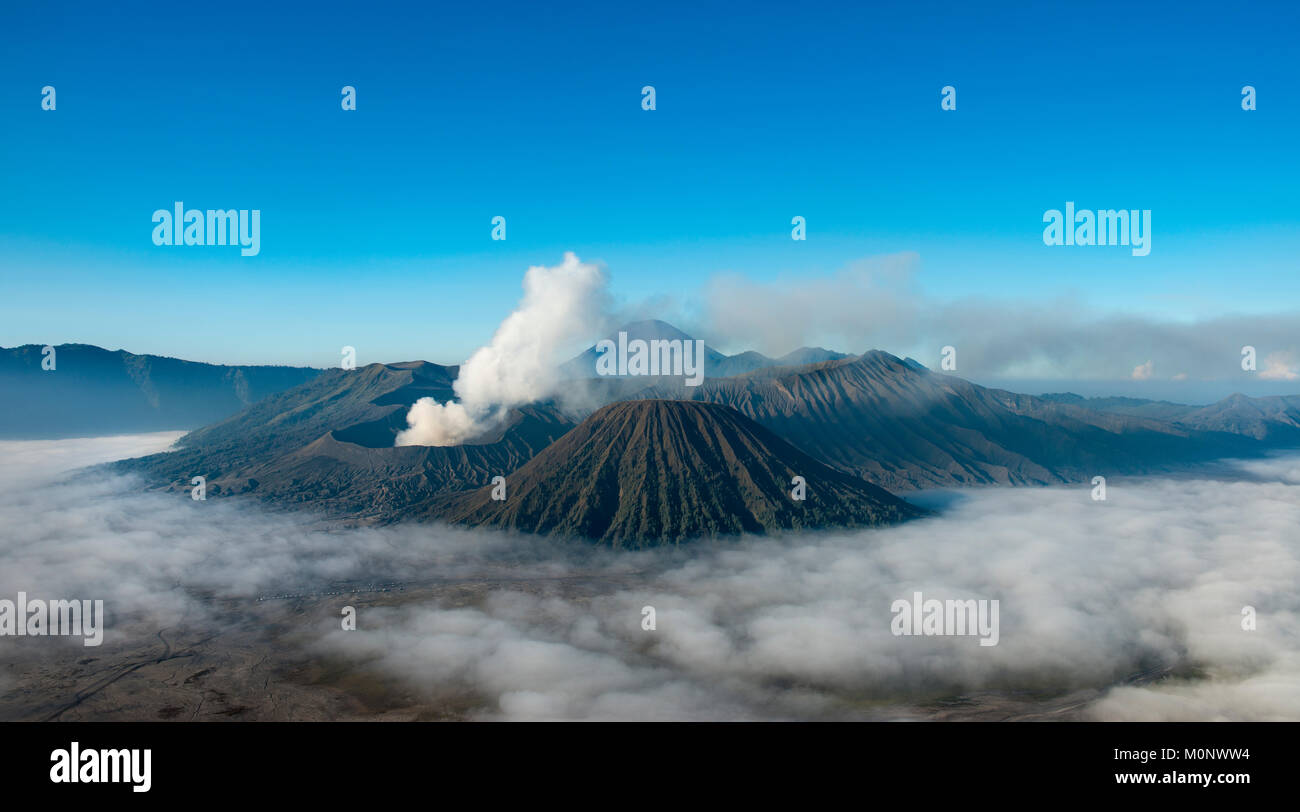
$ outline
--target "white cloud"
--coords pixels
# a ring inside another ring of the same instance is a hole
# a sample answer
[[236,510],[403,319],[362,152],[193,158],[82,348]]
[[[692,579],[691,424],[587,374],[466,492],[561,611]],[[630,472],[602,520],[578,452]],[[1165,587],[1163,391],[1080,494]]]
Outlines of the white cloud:
[[1296,361],[1296,354],[1288,352],[1275,352],[1267,356],[1264,360],[1264,367],[1258,372],[1261,378],[1267,380],[1287,381],[1300,380],[1300,361]]
[[[924,702],[953,693],[1073,690],[1102,691],[1085,713],[1097,719],[1300,719],[1300,510],[1300,458],[1255,461],[1243,467],[1241,481],[1112,479],[1105,502],[1092,502],[1089,487],[964,491],[939,517],[882,530],[794,535],[647,553],[615,554],[525,537],[415,525],[347,530],[321,529],[311,515],[265,512],[245,502],[134,492],[129,481],[96,473],[64,482],[55,475],[84,453],[101,460],[109,450],[81,440],[49,444],[0,443],[0,597],[18,591],[104,598],[112,616],[137,618],[161,628],[180,622],[219,629],[228,622],[221,606],[271,592],[326,588],[335,582],[430,578],[500,582],[478,602],[400,601],[366,609],[362,630],[342,635],[304,618],[299,650],[271,656],[327,656],[405,685],[407,691],[426,697],[471,691],[484,717],[589,719],[921,717]],[[980,647],[974,638],[893,637],[890,603],[915,591],[935,597],[1000,599],[1001,639],[996,647]],[[1129,674],[1154,667],[1168,669],[1174,678],[1140,687],[1112,687]],[[17,465],[53,456],[61,461],[26,477],[14,475]],[[36,679],[40,690],[66,693],[65,684],[11,669],[16,680]],[[1240,611],[1246,604],[1258,608],[1258,631],[1242,631]],[[658,630],[642,631],[640,609],[656,606]],[[558,588],[565,576],[580,576],[580,589]],[[111,624],[106,646],[125,630]]]
[[731,274],[715,276],[703,289],[695,330],[722,349],[755,349],[778,356],[801,345],[821,345],[858,353],[873,348],[909,355],[936,368],[941,348],[950,345],[958,349],[961,376],[968,378],[1040,378],[1121,380],[1132,376],[1131,358],[1138,351],[1160,369],[1177,369],[1198,380],[1222,380],[1240,377],[1240,349],[1245,345],[1275,348],[1272,380],[1291,380],[1300,375],[1300,313],[1289,311],[1174,321],[1094,308],[1075,295],[1050,299],[978,298],[949,299],[924,290],[920,256],[911,252],[860,260],[835,274],[794,276],[762,282]]

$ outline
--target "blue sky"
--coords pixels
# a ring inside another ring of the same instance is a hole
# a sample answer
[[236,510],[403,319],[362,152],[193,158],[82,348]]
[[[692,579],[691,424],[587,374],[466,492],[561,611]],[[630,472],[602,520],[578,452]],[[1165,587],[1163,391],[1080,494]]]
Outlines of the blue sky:
[[[0,345],[77,341],[214,362],[337,365],[342,344],[357,346],[360,363],[420,357],[454,363],[485,341],[517,300],[526,266],[557,263],[566,249],[607,264],[615,295],[628,302],[666,295],[687,306],[705,279],[738,272],[759,281],[827,275],[865,257],[908,251],[920,256],[915,283],[931,297],[1027,300],[1074,295],[1098,308],[1174,320],[1292,310],[1300,297],[1296,192],[1300,187],[1300,67],[1293,50],[1300,14],[1292,4],[1002,4],[995,10],[954,3],[815,4],[307,4],[225,3],[84,7],[54,3],[7,3],[0,24],[0,155]],[[1043,212],[1068,200],[1083,208],[1151,208],[1154,234],[1151,256],[1134,258],[1124,249],[1043,246]],[[261,209],[261,254],[246,259],[233,248],[153,246],[151,213],[178,200],[192,207]],[[943,85],[957,87],[957,112],[939,110]],[[340,110],[341,86],[357,87],[358,110]],[[793,215],[807,217],[808,241],[789,239]],[[1240,110],[1244,84],[1258,88],[1258,111]],[[507,241],[489,240],[495,215],[507,217]],[[57,88],[57,111],[39,107],[43,85]],[[657,110],[642,111],[640,88],[657,89]]]

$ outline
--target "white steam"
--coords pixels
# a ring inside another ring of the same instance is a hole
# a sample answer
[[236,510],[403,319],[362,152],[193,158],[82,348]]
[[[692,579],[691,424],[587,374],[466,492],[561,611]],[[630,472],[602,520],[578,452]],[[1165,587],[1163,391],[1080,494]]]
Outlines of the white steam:
[[517,309],[502,322],[489,345],[479,349],[460,369],[454,388],[458,400],[440,403],[429,397],[419,399],[407,413],[408,429],[397,434],[396,445],[454,446],[494,429],[505,418],[510,408],[552,396],[561,378],[558,367],[564,352],[589,336],[608,308],[607,276],[599,266],[581,262],[574,253],[567,251],[560,266],[531,266],[524,276],[524,296]]

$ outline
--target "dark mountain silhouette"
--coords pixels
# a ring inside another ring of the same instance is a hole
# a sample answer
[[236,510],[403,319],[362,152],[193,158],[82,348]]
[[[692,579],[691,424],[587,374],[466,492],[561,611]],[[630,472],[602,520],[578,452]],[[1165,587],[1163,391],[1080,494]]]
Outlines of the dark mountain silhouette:
[[[788,528],[878,526],[921,515],[925,512],[879,488],[821,463],[733,409],[715,404],[657,400],[619,403],[603,407],[507,478],[506,499],[493,501],[491,487],[445,499],[435,513],[452,522],[586,538],[621,548],[674,543],[704,536],[764,532]],[[792,477],[804,477],[807,498],[799,502],[792,497]]]
[[[1116,402],[1119,413],[1083,407],[1071,397],[1038,398],[980,386],[883,352],[793,367],[764,367],[736,377],[707,379],[697,388],[662,379],[647,389],[644,378],[571,381],[572,388],[588,384],[623,400],[594,412],[582,425],[552,402],[517,408],[494,433],[457,447],[392,447],[410,406],[421,397],[450,401],[458,368],[418,362],[327,370],[294,388],[271,395],[226,419],[184,436],[177,451],[117,464],[120,469],[141,472],[149,486],[188,490],[191,476],[206,476],[209,496],[248,494],[277,504],[305,505],[357,523],[446,516],[461,522],[585,536],[620,545],[673,542],[689,536],[800,527],[835,527],[890,519],[884,490],[976,484],[1045,484],[1085,481],[1096,475],[1159,473],[1224,457],[1250,457],[1298,440],[1293,437],[1296,398],[1231,398],[1213,407],[1193,408],[1176,422],[1139,416],[1157,406]],[[491,504],[483,489],[496,476],[507,476],[510,500]],[[785,501],[796,473],[808,480],[809,501],[795,506]]]
[[700,400],[732,406],[807,452],[843,470],[891,489],[980,484],[1045,484],[1085,480],[1096,474],[1157,472],[1192,462],[1260,453],[1260,444],[1205,421],[1205,429],[1093,410],[1066,403],[982,387],[877,350],[860,356],[795,368],[768,368],[733,378],[707,380],[697,388],[662,381],[640,393],[640,397]]
[[371,447],[392,447],[397,431],[406,428],[405,416],[409,406],[421,397],[429,396],[443,402],[453,397],[452,386],[459,368],[420,361],[391,364],[372,364],[353,370],[329,369],[308,383],[270,397],[230,418],[187,434],[180,442],[189,447],[238,445],[255,448],[298,448],[332,430],[346,430],[352,442]]
[[[353,522],[389,522],[409,518],[447,518],[474,524],[474,489],[504,475],[528,505],[540,503],[553,473],[550,462],[533,468],[543,476],[520,478],[529,461],[544,452],[571,467],[562,480],[591,479],[575,505],[557,491],[551,504],[568,506],[569,514],[562,523],[530,525],[526,512],[506,518],[484,517],[482,524],[588,537],[624,545],[681,541],[694,536],[771,530],[776,528],[874,525],[922,513],[879,488],[822,464],[732,410],[707,404],[634,402],[610,406],[585,421],[581,433],[553,407],[537,404],[513,411],[509,425],[476,443],[452,447],[391,447],[397,431],[405,427],[405,410],[421,396],[449,399],[456,369],[421,362],[370,366],[354,371],[331,370],[292,391],[277,394],[229,419],[185,436],[178,451],[117,463],[119,469],[144,473],[153,486],[187,491],[194,475],[206,477],[209,498],[243,493],[281,505],[303,504]],[[631,483],[653,470],[657,479],[643,483],[641,501],[615,509],[613,526],[601,527],[606,471],[579,472],[603,446],[603,453],[623,455],[613,475],[631,495]],[[808,499],[796,502],[789,496],[795,474],[806,477]],[[586,435],[592,443],[578,454],[569,445]],[[627,414],[645,419],[616,421]]]
[[[493,441],[446,447],[416,446],[392,447],[367,447],[342,439],[343,432],[328,432],[304,447],[263,462],[221,472],[208,483],[217,495],[246,493],[276,504],[302,503],[354,521],[386,523],[429,514],[426,504],[437,495],[475,487],[512,472],[569,430],[573,424],[538,406],[513,411],[509,425]],[[183,477],[173,487],[188,488]]]
[[42,369],[42,345],[26,345],[0,350],[0,438],[56,438],[195,428],[223,419],[274,393],[292,388],[321,374],[319,369],[279,366],[222,366],[151,355],[140,355],[83,344],[55,345],[55,369]]
[[179,450],[118,463],[119,469],[143,472],[152,485],[187,490],[192,476],[205,476],[209,495],[249,494],[279,504],[309,504],[322,511],[360,521],[394,521],[409,509],[443,492],[474,487],[515,469],[575,425],[552,407],[538,404],[513,411],[507,424],[494,434],[457,447],[392,446],[397,432],[407,427],[405,417],[410,405],[425,395],[444,402],[452,397],[451,386],[458,369],[425,362],[374,364],[355,370],[328,370],[309,383],[271,397],[233,417],[182,437]]

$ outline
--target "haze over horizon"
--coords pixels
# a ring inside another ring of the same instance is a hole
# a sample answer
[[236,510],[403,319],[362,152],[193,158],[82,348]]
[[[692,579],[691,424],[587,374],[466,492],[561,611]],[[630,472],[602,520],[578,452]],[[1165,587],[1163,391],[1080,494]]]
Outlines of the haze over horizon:
[[[1263,376],[1235,369],[1218,377],[1193,377],[1183,374],[1173,377],[1143,377],[1136,371],[1155,365],[1149,361],[1126,376],[1073,376],[1044,374],[1017,376],[956,370],[949,373],[985,386],[1031,395],[1070,393],[1089,398],[1122,397],[1200,405],[1216,402],[1235,394],[1261,397],[1300,394],[1300,378],[1293,371],[1288,360],[1294,355],[1285,352],[1274,354],[1271,368],[1266,358]],[[769,350],[763,354],[773,361],[801,349],[824,349],[841,355],[859,355],[865,352],[883,351],[901,358],[924,358],[925,366],[939,371],[941,359],[928,356],[925,347],[913,346],[911,353],[869,343],[862,349],[847,349],[833,341],[813,342],[791,345],[787,351]],[[410,354],[391,358],[367,359],[358,362],[362,366],[372,363],[389,364],[428,362],[449,366],[463,366],[470,359],[450,360],[440,354],[420,356]],[[573,342],[572,349],[585,348],[589,353],[597,338],[617,335],[617,330],[648,321],[659,321],[676,330],[676,325],[658,318],[646,318],[609,328],[590,330],[592,338]],[[169,352],[141,352],[130,347],[109,346],[99,347],[110,352],[123,352],[235,367],[250,365],[231,361],[184,358]],[[1164,325],[1162,338],[1170,348],[1202,327]],[[252,366],[334,368],[338,363],[316,366],[284,359],[253,363]],[[742,348],[729,354],[737,356],[756,351],[754,347],[720,339],[716,332],[710,332],[709,343]],[[572,372],[573,359],[555,369],[557,375]],[[1271,334],[1282,335],[1288,331],[1286,323],[1279,323]],[[1177,353],[1184,358],[1193,358],[1193,353],[1184,347]],[[43,343],[27,341],[16,345],[42,347]],[[1073,328],[1080,331],[1088,329],[1081,325]],[[694,338],[696,333],[682,333]]]

